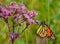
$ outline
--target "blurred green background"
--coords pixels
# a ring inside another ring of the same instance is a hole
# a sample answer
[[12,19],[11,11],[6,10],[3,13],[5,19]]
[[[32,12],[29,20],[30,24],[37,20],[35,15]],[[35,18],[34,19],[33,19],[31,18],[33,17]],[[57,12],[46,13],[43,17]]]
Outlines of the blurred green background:
[[[60,0],[0,0],[0,6],[2,2],[3,5],[8,4],[10,4],[10,2],[15,1],[18,3],[23,2],[23,3],[26,7],[26,8],[30,10],[34,10],[38,12],[38,14],[34,19],[33,17],[34,20],[45,21],[45,22],[51,29],[55,35],[56,36],[56,40],[55,43],[53,43],[53,41],[49,39],[48,38],[48,43],[43,43],[45,44],[60,44]],[[20,38],[17,38],[14,43],[15,44],[36,44],[36,39],[37,35],[36,34],[36,30],[38,29],[38,25],[32,24],[33,25],[29,25],[29,27],[25,30],[26,31],[22,33]],[[0,19],[0,44],[10,44],[10,40],[8,34],[8,27],[4,21]],[[24,29],[25,25],[23,25],[20,30],[23,29]],[[11,23],[10,21],[9,23]],[[15,29],[15,31],[16,31],[16,30]]]

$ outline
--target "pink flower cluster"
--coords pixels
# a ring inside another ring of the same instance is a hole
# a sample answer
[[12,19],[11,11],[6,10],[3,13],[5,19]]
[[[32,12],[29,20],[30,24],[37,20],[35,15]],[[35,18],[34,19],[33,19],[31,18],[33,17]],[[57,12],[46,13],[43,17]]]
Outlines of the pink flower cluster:
[[17,2],[11,2],[11,4],[9,5],[5,5],[4,7],[0,6],[0,17],[3,17],[4,19],[8,19],[9,16],[12,16],[13,20],[16,21],[20,20],[20,17],[18,16],[22,15],[23,16],[23,20],[24,18],[25,20],[28,24],[32,24],[33,23],[37,24],[39,22],[35,23],[37,22],[32,19],[32,18],[36,16],[38,14],[34,11],[31,11],[27,10],[25,6],[24,5],[20,3],[20,4],[15,3]]
[[[20,3],[20,4],[15,3],[17,2],[11,2],[11,4],[10,5],[6,5],[2,7],[1,5],[0,8],[0,18],[4,18],[4,19],[6,22],[8,18],[11,17],[12,17],[12,19],[14,23],[20,20],[22,18],[20,17],[22,14],[23,20],[27,22],[27,24],[31,24],[36,23],[34,24],[39,24],[39,22],[40,21],[31,19],[37,15],[37,12],[35,11],[29,11],[24,5]],[[12,33],[10,33],[10,37],[12,41],[13,43],[14,41],[18,36],[19,38],[19,34],[14,32]],[[21,26],[20,22],[19,25]]]

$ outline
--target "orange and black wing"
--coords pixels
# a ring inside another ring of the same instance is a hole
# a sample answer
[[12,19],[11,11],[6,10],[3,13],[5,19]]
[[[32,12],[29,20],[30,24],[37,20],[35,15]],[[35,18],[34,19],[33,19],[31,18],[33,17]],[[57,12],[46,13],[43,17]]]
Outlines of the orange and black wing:
[[45,27],[47,30],[47,36],[52,39],[55,40],[55,36],[48,26],[46,24]]

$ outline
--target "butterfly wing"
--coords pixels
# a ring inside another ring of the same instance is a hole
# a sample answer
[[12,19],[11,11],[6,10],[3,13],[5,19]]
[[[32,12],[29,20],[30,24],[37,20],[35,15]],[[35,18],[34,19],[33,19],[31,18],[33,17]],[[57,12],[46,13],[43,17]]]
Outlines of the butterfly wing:
[[48,26],[46,24],[45,27],[47,30],[47,36],[52,39],[55,40],[55,36]]
[[47,36],[51,36],[51,30],[50,29],[46,24],[45,27],[47,31]]
[[44,26],[42,24],[37,31],[37,35],[39,35],[41,37],[46,37],[47,33],[47,32]]
[[53,40],[55,40],[55,35],[53,33],[50,38]]

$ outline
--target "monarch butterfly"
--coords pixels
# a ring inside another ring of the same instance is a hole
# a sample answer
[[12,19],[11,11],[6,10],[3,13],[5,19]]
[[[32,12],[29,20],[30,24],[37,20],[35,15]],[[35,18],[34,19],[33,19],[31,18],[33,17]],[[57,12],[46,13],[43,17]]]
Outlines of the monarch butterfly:
[[42,24],[37,31],[37,35],[38,35],[43,38],[45,37],[52,38],[50,39],[55,40],[55,36],[48,26],[46,24]]

